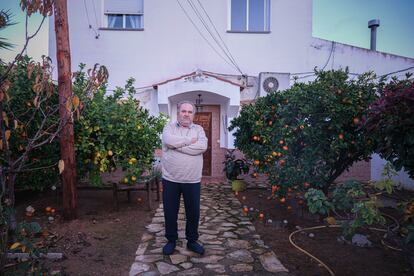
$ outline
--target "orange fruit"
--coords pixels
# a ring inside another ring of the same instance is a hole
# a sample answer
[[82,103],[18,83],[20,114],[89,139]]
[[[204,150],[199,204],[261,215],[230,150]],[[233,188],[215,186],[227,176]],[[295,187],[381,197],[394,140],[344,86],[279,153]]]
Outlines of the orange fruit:
[[274,151],[272,152],[272,156],[276,157],[277,155],[278,157],[278,153]]
[[358,117],[354,117],[356,118],[353,118],[353,123],[355,124],[359,124],[360,121]]
[[256,160],[255,159],[254,164],[258,166],[260,163],[260,161],[259,160]]
[[51,212],[52,208],[49,206],[45,208],[46,213],[47,212]]

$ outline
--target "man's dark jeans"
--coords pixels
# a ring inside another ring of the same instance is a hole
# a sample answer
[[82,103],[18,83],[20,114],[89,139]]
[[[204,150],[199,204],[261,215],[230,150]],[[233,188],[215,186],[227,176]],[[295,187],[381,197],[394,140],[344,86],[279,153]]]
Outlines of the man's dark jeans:
[[181,193],[183,195],[186,217],[186,230],[185,230],[187,242],[194,242],[198,240],[198,227],[200,215],[200,193],[201,183],[177,183],[162,179],[163,189],[163,203],[165,223],[165,237],[170,241],[175,241],[178,239],[177,224]]

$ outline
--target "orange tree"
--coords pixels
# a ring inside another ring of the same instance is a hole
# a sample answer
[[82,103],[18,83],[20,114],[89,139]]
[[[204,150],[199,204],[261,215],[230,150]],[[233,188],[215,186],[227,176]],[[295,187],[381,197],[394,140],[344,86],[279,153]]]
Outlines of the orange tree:
[[376,98],[377,86],[374,75],[369,73],[361,75],[355,79],[350,79],[347,70],[337,71],[316,71],[316,80],[308,83],[296,83],[289,89],[259,98],[254,105],[248,105],[241,108],[240,116],[233,120],[229,130],[235,130],[235,144],[247,157],[253,159],[255,171],[265,173],[268,177],[275,193],[283,197],[289,190],[296,189],[302,191],[312,188],[322,191],[326,196],[330,186],[336,178],[358,160],[368,159],[372,151],[372,142],[360,126],[361,119],[368,107]]
[[147,110],[140,106],[140,102],[134,98],[135,90],[133,86],[134,80],[130,78],[124,88],[117,88],[112,95],[106,96],[106,86],[100,86],[95,89],[87,89],[93,76],[86,77],[85,72],[79,71],[75,79],[74,86],[83,106],[79,120],[75,126],[75,131],[78,169],[78,173],[81,177],[87,174],[92,185],[101,185],[101,172],[110,172],[120,168],[127,173],[121,182],[128,184],[135,182],[145,171],[151,168],[155,150],[160,147],[160,134],[166,121],[163,116],[157,117],[151,116]]

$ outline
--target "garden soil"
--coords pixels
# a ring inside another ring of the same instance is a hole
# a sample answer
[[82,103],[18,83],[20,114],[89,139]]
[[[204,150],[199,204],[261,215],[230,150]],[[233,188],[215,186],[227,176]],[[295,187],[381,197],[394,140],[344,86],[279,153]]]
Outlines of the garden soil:
[[[240,192],[237,196],[244,206],[249,207],[249,215],[254,222],[257,231],[266,244],[271,247],[280,260],[287,268],[291,275],[329,275],[326,269],[297,249],[289,241],[289,235],[297,229],[322,225],[318,217],[306,212],[303,207],[298,204],[296,199],[287,199],[286,203],[282,204],[277,199],[267,199],[271,194],[270,190],[249,189],[244,192]],[[357,247],[344,242],[341,238],[341,228],[324,228],[315,230],[302,231],[293,236],[293,240],[296,244],[324,262],[337,276],[342,275],[414,275],[409,263],[404,253],[385,248],[381,243],[382,233],[374,231],[364,233],[372,243],[372,247],[368,248]],[[264,219],[259,218],[260,211],[264,214]]]
[[[61,275],[128,275],[131,265],[134,261],[136,250],[146,225],[150,223],[153,215],[153,211],[148,211],[146,201],[146,192],[142,191],[131,192],[131,203],[127,202],[126,194],[119,194],[119,212],[113,211],[112,190],[78,190],[78,219],[68,222],[64,221],[61,216],[60,204],[57,204],[55,193],[46,193],[26,195],[18,195],[19,200],[17,209],[19,217],[23,219],[25,209],[29,204],[37,210],[31,220],[39,222],[44,230],[50,235],[46,239],[53,241],[49,251],[63,253],[65,257],[61,260],[49,261],[45,264],[50,272],[61,272]],[[45,210],[47,206],[57,209],[54,221],[50,222]]]

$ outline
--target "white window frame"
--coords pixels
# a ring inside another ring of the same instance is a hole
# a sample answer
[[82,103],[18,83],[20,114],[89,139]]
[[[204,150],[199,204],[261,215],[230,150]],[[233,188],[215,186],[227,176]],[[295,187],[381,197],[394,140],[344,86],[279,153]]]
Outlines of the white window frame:
[[249,28],[249,8],[250,0],[246,0],[246,25],[244,30],[232,30],[232,0],[228,0],[228,22],[227,20],[228,26],[228,32],[243,33],[270,33],[270,0],[264,0],[264,9],[263,14],[264,26],[264,30],[256,31],[258,30],[250,31]]
[[[105,12],[106,26],[107,29],[116,30],[143,30],[144,20],[144,13],[127,13],[129,14],[123,13],[109,12]],[[140,28],[126,28],[126,16],[128,16],[129,15],[138,15],[142,17],[141,19],[142,21],[142,27]],[[109,16],[111,15],[122,15],[122,28],[111,28],[109,25]]]

